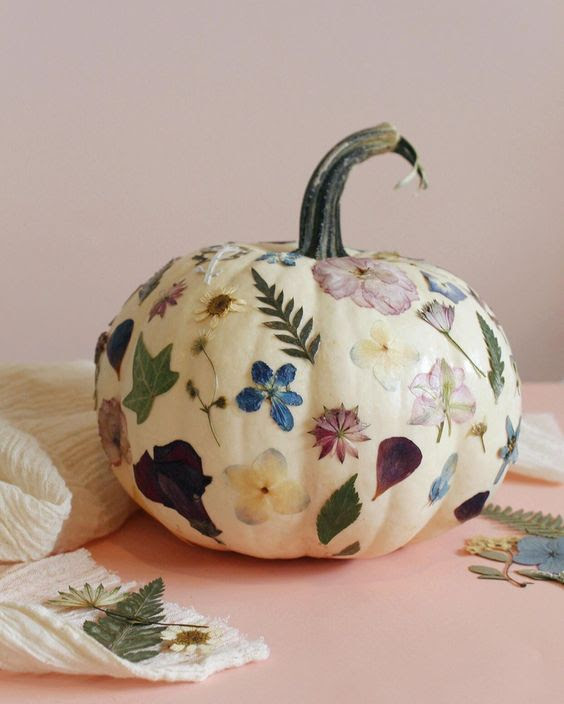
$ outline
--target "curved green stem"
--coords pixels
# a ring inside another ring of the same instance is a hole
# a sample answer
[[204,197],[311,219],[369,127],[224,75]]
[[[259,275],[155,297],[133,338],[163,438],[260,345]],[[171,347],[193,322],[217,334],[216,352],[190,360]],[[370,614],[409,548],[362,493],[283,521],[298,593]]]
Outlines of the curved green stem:
[[452,338],[448,332],[443,333],[448,339],[463,355],[470,363],[475,371],[479,376],[486,377],[485,373],[478,367],[460,345]]
[[94,609],[98,610],[110,616],[127,621],[133,625],[148,625],[171,626],[175,626],[200,629],[206,629],[210,627],[206,625],[185,624],[175,623],[165,623],[129,617],[118,612],[101,607],[92,605]]
[[390,123],[382,123],[377,126],[356,132],[340,142],[326,154],[315,170],[306,188],[302,204],[300,219],[300,236],[298,252],[305,256],[317,259],[348,256],[342,242],[340,220],[340,200],[346,181],[353,166],[373,156],[391,152],[397,153],[408,161],[415,168],[398,186],[403,186],[418,175],[420,188],[428,187],[425,175],[415,150],[397,131]]

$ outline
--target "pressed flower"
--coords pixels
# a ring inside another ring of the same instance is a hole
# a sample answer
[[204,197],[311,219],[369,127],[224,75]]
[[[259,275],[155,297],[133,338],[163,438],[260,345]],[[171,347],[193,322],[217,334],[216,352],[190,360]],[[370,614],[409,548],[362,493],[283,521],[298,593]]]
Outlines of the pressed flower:
[[236,397],[236,401],[240,409],[247,412],[254,412],[259,410],[264,400],[268,401],[271,406],[270,414],[272,418],[281,429],[288,432],[294,427],[294,420],[288,406],[299,406],[304,402],[300,395],[289,388],[296,375],[296,367],[290,363],[282,365],[275,373],[264,361],[258,361],[252,364],[251,373],[252,379],[256,386],[243,389]]
[[476,402],[470,390],[464,383],[465,374],[463,368],[451,368],[444,359],[437,359],[431,370],[427,373],[418,374],[413,380],[409,388],[416,398],[413,405],[411,417],[409,423],[415,425],[436,426],[438,430],[437,442],[440,441],[446,420],[450,436],[452,422],[459,424],[467,421],[475,414]]
[[558,573],[564,571],[564,537],[555,538],[535,536],[526,536],[521,538],[517,544],[517,552],[513,559],[515,563],[525,565],[537,565],[541,571],[553,573]]
[[484,439],[484,436],[487,431],[488,427],[484,418],[484,421],[477,423],[473,424],[470,428],[467,435],[470,436],[479,437],[481,442],[482,447],[484,454],[486,451]]
[[123,459],[130,465],[132,461],[131,450],[128,438],[126,418],[122,411],[120,402],[116,397],[109,400],[103,400],[98,411],[98,429],[103,449],[112,466],[120,466]]
[[68,592],[63,592],[59,591],[59,597],[46,602],[48,605],[69,608],[99,608],[114,605],[121,601],[126,596],[119,586],[109,590],[104,588],[103,584],[99,585],[94,589],[87,582],[82,589],[76,589],[70,586]]
[[192,256],[192,260],[196,261],[199,266],[209,262],[220,252],[224,253],[221,259],[228,260],[234,260],[246,254],[250,251],[247,247],[234,244],[232,241],[225,244],[212,245],[202,249],[196,254]]
[[325,408],[323,414],[313,420],[317,423],[313,431],[308,431],[317,439],[313,447],[320,446],[321,450],[319,459],[336,453],[339,461],[343,463],[347,453],[358,459],[358,452],[354,443],[363,442],[371,439],[362,432],[368,425],[360,420],[358,414],[358,406],[351,409],[345,409],[343,403],[339,408],[329,409]]
[[235,511],[237,518],[244,523],[251,525],[263,523],[276,514],[287,515],[301,513],[308,505],[311,499],[304,488],[296,481],[289,479],[286,459],[282,453],[275,449],[271,448],[257,456],[251,465],[235,465],[225,468],[225,474],[232,487],[236,492]]
[[171,287],[155,302],[150,311],[149,316],[149,322],[157,315],[163,318],[167,309],[167,306],[173,306],[177,305],[178,300],[186,289],[186,284],[184,279],[177,283],[173,283]]
[[494,481],[494,485],[498,483],[502,477],[507,467],[517,462],[518,460],[518,443],[521,426],[521,418],[515,430],[509,416],[506,416],[506,427],[507,441],[505,446],[499,449],[498,454],[502,460],[502,464]]
[[442,281],[430,274],[422,271],[421,273],[425,280],[430,291],[442,294],[454,303],[458,303],[468,297],[460,288],[450,281]]
[[281,264],[285,266],[296,266],[296,260],[302,256],[299,252],[279,252],[269,251],[256,259],[256,261],[265,261],[271,264]]
[[220,645],[222,638],[222,633],[219,629],[213,628],[200,629],[173,625],[166,628],[161,632],[160,636],[166,646],[173,652],[182,652],[187,655],[207,655]]
[[179,258],[173,258],[166,263],[163,267],[156,272],[143,284],[137,289],[139,301],[141,303],[156,289],[160,282],[163,275],[172,265]]
[[210,329],[199,331],[197,336],[192,343],[190,349],[192,354],[196,356],[202,353],[207,348],[208,342],[212,339],[214,332]]
[[409,309],[413,301],[418,300],[417,288],[405,273],[394,264],[386,261],[357,257],[338,257],[317,261],[312,270],[315,279],[324,291],[337,299],[349,297],[357,306],[374,308],[384,315],[397,315]]
[[444,335],[449,341],[470,363],[479,376],[485,376],[484,372],[479,368],[457,342],[451,337],[450,332],[454,321],[455,313],[454,306],[445,305],[436,300],[425,304],[422,308],[417,311],[417,315],[425,322]]
[[452,453],[445,463],[440,475],[432,483],[429,493],[429,504],[431,505],[445,496],[450,487],[450,481],[455,472],[458,459],[458,453]]
[[206,293],[199,301],[203,304],[203,308],[196,312],[195,319],[199,322],[209,321],[209,323],[212,327],[216,327],[220,321],[232,312],[237,312],[243,310],[246,304],[245,300],[235,297],[236,288],[226,288]]
[[516,536],[503,536],[497,537],[475,536],[465,541],[465,550],[471,554],[478,554],[486,550],[497,550],[512,551],[520,537]]
[[356,343],[349,352],[354,364],[363,369],[371,368],[375,379],[387,390],[397,389],[404,367],[414,363],[420,357],[415,350],[392,335],[388,326],[383,322],[376,322],[370,330],[370,339],[363,339]]

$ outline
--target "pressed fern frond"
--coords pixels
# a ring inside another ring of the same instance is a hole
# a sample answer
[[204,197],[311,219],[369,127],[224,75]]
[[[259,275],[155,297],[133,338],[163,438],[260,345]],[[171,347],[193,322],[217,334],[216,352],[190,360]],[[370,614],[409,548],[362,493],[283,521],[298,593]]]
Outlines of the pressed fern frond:
[[284,305],[284,291],[277,293],[274,285],[269,286],[264,279],[255,269],[251,269],[255,286],[262,295],[257,296],[257,300],[266,305],[258,308],[263,313],[278,320],[264,322],[264,325],[278,332],[275,337],[290,347],[284,347],[281,351],[290,356],[306,359],[313,364],[322,338],[317,334],[310,342],[309,339],[313,326],[313,318],[306,321],[299,332],[303,314],[302,306],[293,314],[294,304],[293,297]]
[[509,506],[504,508],[490,503],[485,506],[481,514],[484,517],[501,523],[509,526],[516,530],[543,537],[559,537],[564,536],[564,518],[560,515],[554,516],[540,512],[528,511],[521,509],[515,511]]
[[142,587],[138,592],[129,594],[117,604],[115,608],[97,621],[84,621],[83,630],[117,655],[132,662],[137,662],[156,656],[160,650],[155,647],[161,644],[160,634],[166,626],[156,624],[164,615],[162,598],[164,591],[164,584],[161,577]]

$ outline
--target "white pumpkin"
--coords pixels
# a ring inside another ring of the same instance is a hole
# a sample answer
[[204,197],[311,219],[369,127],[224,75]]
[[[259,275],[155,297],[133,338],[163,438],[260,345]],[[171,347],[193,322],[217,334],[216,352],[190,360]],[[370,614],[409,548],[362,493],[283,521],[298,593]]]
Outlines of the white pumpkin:
[[393,551],[412,540],[432,536],[478,514],[517,455],[521,402],[517,372],[505,334],[491,311],[463,281],[437,266],[395,254],[346,251],[341,244],[338,203],[351,165],[377,153],[396,152],[410,161],[423,186],[427,185],[415,151],[390,125],[384,124],[348,137],[324,157],[308,185],[302,209],[300,243],[222,244],[171,261],[132,294],[97,345],[97,402],[101,440],[119,481],[134,500],[181,539],[217,550],[231,550],[262,558],[329,557],[372,557]]

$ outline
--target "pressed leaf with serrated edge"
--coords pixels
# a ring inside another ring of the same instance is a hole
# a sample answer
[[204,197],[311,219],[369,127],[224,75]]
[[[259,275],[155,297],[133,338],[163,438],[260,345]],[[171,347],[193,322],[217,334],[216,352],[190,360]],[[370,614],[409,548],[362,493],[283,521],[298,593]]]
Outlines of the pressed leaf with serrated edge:
[[325,545],[329,543],[334,537],[358,519],[362,505],[354,485],[358,474],[354,474],[339,488],[334,492],[321,508],[317,518],[317,532],[320,542]]
[[514,511],[511,506],[503,507],[489,503],[485,506],[480,515],[482,517],[496,521],[509,526],[516,530],[543,537],[560,537],[564,536],[564,520],[561,515],[552,516],[551,514],[545,514],[538,512],[530,511],[526,512],[522,509]]
[[487,376],[491,387],[493,391],[496,403],[506,382],[503,376],[504,367],[504,363],[501,358],[501,349],[493,331],[479,312],[475,312],[477,316],[487,348],[490,368]]
[[321,339],[319,334],[308,344],[308,340],[313,328],[313,319],[311,318],[305,323],[300,332],[299,328],[303,315],[303,307],[298,308],[293,314],[295,302],[293,297],[284,305],[284,291],[277,293],[274,285],[270,286],[255,269],[251,269],[255,286],[262,295],[257,296],[257,300],[266,306],[259,306],[258,310],[266,315],[280,319],[263,323],[268,328],[286,333],[287,334],[276,334],[275,337],[291,347],[280,350],[289,356],[305,359],[314,364],[315,357],[318,351]]
[[150,355],[144,343],[142,334],[140,334],[135,350],[133,362],[133,388],[123,401],[123,405],[136,413],[138,424],[143,423],[148,417],[151,411],[155,397],[164,393],[171,389],[179,378],[179,373],[170,369],[170,363],[172,348],[172,343],[165,347],[154,357]]
[[162,598],[164,591],[164,584],[161,577],[142,587],[138,592],[131,593],[116,605],[115,609],[97,621],[85,621],[83,625],[84,631],[116,655],[131,662],[137,662],[151,658],[158,654],[159,649],[155,647],[161,643],[160,634],[166,626],[155,625],[164,615]]

